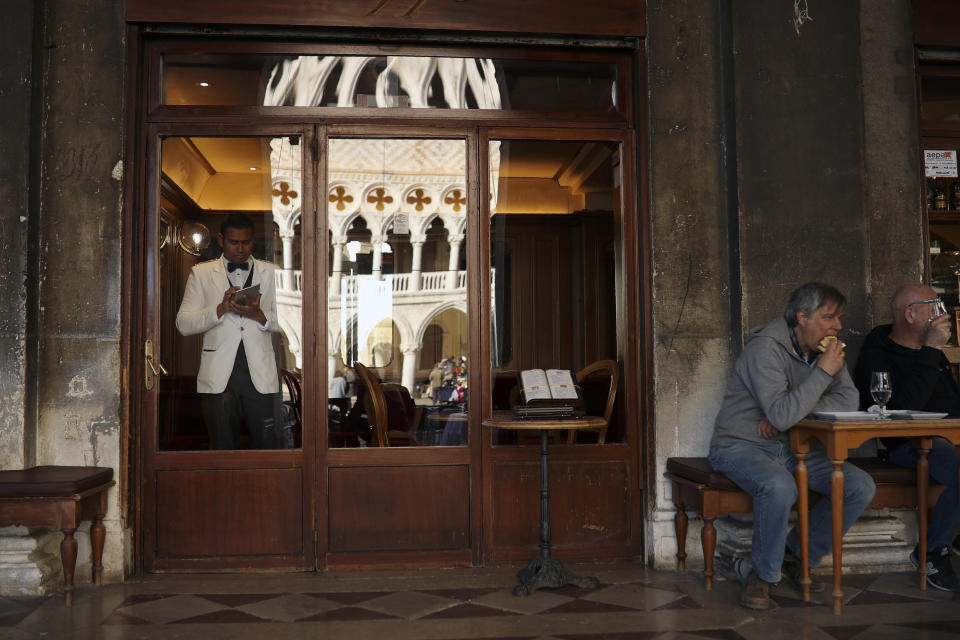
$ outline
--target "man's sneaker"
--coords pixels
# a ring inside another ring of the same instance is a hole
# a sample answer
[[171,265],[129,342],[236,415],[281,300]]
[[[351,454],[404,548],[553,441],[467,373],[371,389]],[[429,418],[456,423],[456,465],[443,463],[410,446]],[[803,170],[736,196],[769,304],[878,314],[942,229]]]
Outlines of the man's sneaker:
[[950,560],[950,556],[945,549],[940,549],[935,551],[932,557],[932,562],[936,572],[927,575],[927,583],[931,586],[942,591],[955,592],[960,592],[960,581],[955,574]]
[[743,607],[754,610],[766,610],[771,608],[772,603],[769,597],[769,583],[761,580],[755,571],[751,571],[746,583],[741,592],[740,599],[740,603]]
[[960,536],[956,536],[953,541],[948,547],[949,551],[955,555],[960,556]]
[[[800,560],[791,554],[785,555],[781,571],[782,575],[786,578],[790,585],[798,591],[802,592],[802,586],[801,582],[802,574],[802,564]],[[821,582],[812,581],[810,585],[810,593],[822,593],[825,585]]]
[[[910,554],[909,558],[915,569],[919,569],[920,564],[919,561],[919,546],[918,544]],[[928,550],[927,557],[927,564],[928,576],[937,573],[937,569],[932,561],[933,551]]]

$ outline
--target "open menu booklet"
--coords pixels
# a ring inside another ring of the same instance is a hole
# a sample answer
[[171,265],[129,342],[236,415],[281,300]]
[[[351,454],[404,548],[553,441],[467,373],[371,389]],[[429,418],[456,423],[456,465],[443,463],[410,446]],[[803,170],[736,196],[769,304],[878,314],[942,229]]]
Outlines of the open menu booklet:
[[582,394],[572,371],[567,369],[532,369],[519,372],[519,377],[522,403],[527,404],[559,404],[577,406],[582,405]]

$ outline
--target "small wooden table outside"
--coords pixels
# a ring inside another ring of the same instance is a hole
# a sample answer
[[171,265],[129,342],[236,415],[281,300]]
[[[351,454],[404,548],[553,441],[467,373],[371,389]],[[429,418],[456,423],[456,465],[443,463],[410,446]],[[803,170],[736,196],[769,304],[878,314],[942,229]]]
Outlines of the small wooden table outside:
[[848,456],[848,450],[856,448],[870,439],[880,437],[910,437],[919,453],[917,467],[919,567],[920,587],[926,589],[926,563],[927,493],[929,478],[929,465],[926,457],[931,447],[933,437],[940,436],[955,444],[960,443],[960,419],[936,420],[881,420],[847,421],[803,420],[790,429],[791,448],[797,459],[796,474],[798,489],[798,522],[802,552],[802,573],[803,601],[809,601],[809,537],[808,482],[805,458],[810,449],[810,439],[816,439],[823,443],[828,457],[834,465],[831,482],[834,614],[842,613],[842,526],[844,479],[841,467]]
[[484,427],[522,431],[540,431],[541,495],[540,516],[540,554],[518,573],[519,584],[512,590],[514,595],[528,595],[537,589],[545,587],[558,588],[570,583],[585,588],[595,588],[600,585],[596,577],[583,577],[572,574],[562,565],[561,561],[551,557],[551,538],[549,500],[548,440],[550,431],[585,430],[602,428],[605,423],[603,417],[591,416],[557,419],[516,419],[511,412],[496,412],[494,416],[482,423]]

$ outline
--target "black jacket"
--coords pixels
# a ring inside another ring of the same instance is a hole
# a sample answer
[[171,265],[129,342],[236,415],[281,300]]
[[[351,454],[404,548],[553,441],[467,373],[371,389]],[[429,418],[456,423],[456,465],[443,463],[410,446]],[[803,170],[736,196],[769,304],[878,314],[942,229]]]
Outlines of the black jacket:
[[[960,417],[960,388],[952,374],[948,360],[940,349],[929,347],[913,349],[902,346],[888,338],[893,325],[882,325],[874,328],[865,340],[855,367],[854,382],[859,391],[861,408],[866,408],[874,404],[870,394],[870,378],[873,371],[889,371],[892,393],[886,408],[946,412],[952,417]],[[900,439],[882,439],[887,448],[899,443]]]

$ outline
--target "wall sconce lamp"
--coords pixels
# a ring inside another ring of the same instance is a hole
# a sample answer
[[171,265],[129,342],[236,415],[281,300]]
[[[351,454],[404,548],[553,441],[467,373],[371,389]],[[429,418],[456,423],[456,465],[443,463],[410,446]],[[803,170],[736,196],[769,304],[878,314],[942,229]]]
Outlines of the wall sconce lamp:
[[209,230],[204,224],[196,222],[188,222],[181,227],[179,242],[180,247],[190,255],[199,256],[203,250],[209,246],[211,239],[211,235]]

